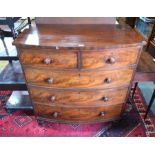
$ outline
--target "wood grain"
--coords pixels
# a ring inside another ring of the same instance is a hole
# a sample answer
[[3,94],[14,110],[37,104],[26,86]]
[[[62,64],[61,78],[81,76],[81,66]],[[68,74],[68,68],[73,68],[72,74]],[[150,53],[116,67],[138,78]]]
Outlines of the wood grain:
[[[108,68],[121,67],[128,66],[134,64],[136,64],[137,57],[139,52],[139,48],[137,47],[133,48],[125,48],[113,49],[109,49],[94,51],[93,50],[89,51],[82,51],[82,68],[87,69],[104,68]],[[115,61],[114,63],[110,63],[109,60],[109,59],[113,58]]]
[[[28,87],[30,88],[31,97],[34,102],[40,102],[44,105],[48,104],[51,105],[62,106],[60,105],[67,106],[95,106],[114,105],[119,103],[123,103],[126,97],[126,96],[128,89],[129,88],[121,88],[105,90],[99,90],[81,91],[73,91],[59,90],[43,88],[32,86]],[[52,98],[50,97],[54,97],[54,101],[50,99]]]
[[[34,67],[39,67],[54,68],[58,69],[65,68],[63,69],[71,68],[69,69],[77,68],[77,51],[69,50],[64,50],[48,49],[29,49],[23,48],[20,50],[20,54],[21,62],[24,64],[22,65],[26,65]],[[44,60],[48,58],[50,61],[50,63],[49,64],[45,64]]]
[[48,47],[53,48],[55,49],[56,47],[68,49],[72,48],[77,49],[90,49],[111,48],[117,48],[135,46],[141,46],[142,44],[143,38],[127,25],[123,26],[119,25],[107,25],[101,24],[97,25],[95,24],[71,25],[67,24],[62,26],[61,24],[47,25],[39,25],[38,23],[37,27],[31,27],[28,31],[28,29],[24,31],[24,32],[20,34],[13,44],[17,46],[28,47],[35,47],[40,48],[40,47],[44,48]]
[[[28,83],[33,84],[40,86],[44,86],[54,88],[106,88],[115,87],[117,86],[129,84],[133,73],[133,69],[130,68],[126,69],[113,70],[105,71],[96,71],[88,72],[68,71],[56,71],[37,69],[33,69],[28,67],[26,68],[25,69],[25,75]],[[109,83],[106,82],[106,79],[111,79],[111,82]],[[49,84],[48,79],[52,79],[52,82],[50,83]]]
[[20,34],[13,44],[16,45],[28,88],[32,101],[36,118],[49,121],[62,122],[70,122],[77,123],[81,122],[85,123],[96,122],[101,122],[109,120],[113,120],[119,118],[125,106],[124,101],[126,101],[128,90],[134,75],[143,44],[143,38],[137,34],[134,30],[127,26],[115,25],[91,24],[87,25],[85,24],[81,25],[69,24],[39,25],[34,26]]
[[[63,107],[47,106],[40,104],[34,104],[35,112],[38,116],[46,118],[48,118],[60,121],[60,120],[65,121],[65,120],[78,121],[86,121],[84,122],[91,121],[98,121],[112,118],[119,117],[121,111],[122,105],[122,104],[115,105],[111,106],[100,107],[78,108],[72,108],[74,107],[69,108]],[[58,114],[56,118],[52,114],[56,112]],[[101,116],[102,111],[104,114],[104,116]]]

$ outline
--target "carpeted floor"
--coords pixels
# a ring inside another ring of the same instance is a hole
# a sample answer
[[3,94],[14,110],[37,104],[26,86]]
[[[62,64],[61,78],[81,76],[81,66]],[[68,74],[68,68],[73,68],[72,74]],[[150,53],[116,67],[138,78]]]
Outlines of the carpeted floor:
[[138,88],[134,97],[134,102],[133,104],[127,103],[126,109],[124,114],[122,118],[119,122],[112,122],[92,124],[82,124],[84,125],[76,124],[65,124],[51,123],[47,123],[43,126],[42,127],[38,126],[37,121],[36,121],[32,111],[23,111],[19,110],[14,112],[10,114],[7,113],[3,107],[9,97],[11,93],[10,91],[0,91],[0,136],[85,136],[90,137],[94,136],[99,137],[135,137],[139,136],[143,137],[147,136],[150,137],[154,137],[155,135],[155,121],[151,113],[149,113],[148,117],[144,123],[143,118],[146,108],[145,100],[143,98],[140,89]]

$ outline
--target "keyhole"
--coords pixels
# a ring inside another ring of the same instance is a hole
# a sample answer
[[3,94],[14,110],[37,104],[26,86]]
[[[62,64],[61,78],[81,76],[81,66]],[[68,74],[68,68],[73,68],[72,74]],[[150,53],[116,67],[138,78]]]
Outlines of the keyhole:
[[78,98],[80,101],[80,92],[78,92]]

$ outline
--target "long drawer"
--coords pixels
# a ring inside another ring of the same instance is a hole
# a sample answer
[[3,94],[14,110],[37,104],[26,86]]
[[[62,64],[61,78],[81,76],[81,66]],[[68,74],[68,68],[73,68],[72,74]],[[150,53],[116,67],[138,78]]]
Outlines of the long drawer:
[[77,68],[77,51],[73,50],[63,50],[45,49],[29,49],[24,48],[20,50],[20,58],[23,65],[26,65],[34,67],[41,67],[61,69],[70,69]]
[[40,86],[44,86],[54,88],[107,88],[124,85],[128,85],[132,77],[133,71],[133,69],[132,68],[116,70],[100,71],[81,72],[79,71],[55,71],[39,69],[25,68],[25,73],[26,79],[28,83],[33,84]]
[[82,122],[86,122],[101,121],[109,119],[113,119],[120,116],[120,115],[122,108],[122,104],[115,105],[111,106],[97,107],[77,108],[69,107],[71,108],[62,107],[50,106],[38,104],[34,104],[34,110],[37,116],[41,117],[46,118],[57,121],[67,121]]
[[138,53],[139,55],[139,47],[131,47],[129,48],[124,48],[108,49],[96,51],[86,51],[82,52],[82,68],[87,69],[105,68],[109,68],[120,67],[128,66],[134,64],[136,64]]
[[97,106],[112,105],[120,103],[124,103],[128,89],[129,88],[121,88],[105,90],[100,90],[80,91],[70,90],[72,91],[60,90],[50,89],[42,88],[34,86],[29,86],[32,100],[35,102],[40,102],[44,105],[48,104],[49,105],[57,105],[62,106],[60,105],[67,106]]

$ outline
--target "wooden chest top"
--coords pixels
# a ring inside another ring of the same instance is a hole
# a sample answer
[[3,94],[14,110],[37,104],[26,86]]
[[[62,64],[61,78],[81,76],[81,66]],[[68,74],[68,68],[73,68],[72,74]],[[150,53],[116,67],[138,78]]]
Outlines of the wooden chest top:
[[59,25],[53,24],[55,25],[37,25],[37,27],[33,26],[29,29],[27,29],[22,33],[20,34],[14,43],[15,45],[20,46],[32,46],[36,47],[36,46],[48,48],[65,48],[86,49],[103,48],[121,47],[136,46],[141,45],[141,43],[143,39],[132,29],[128,26],[114,25],[101,25],[103,24],[95,25],[96,24],[90,25]]

